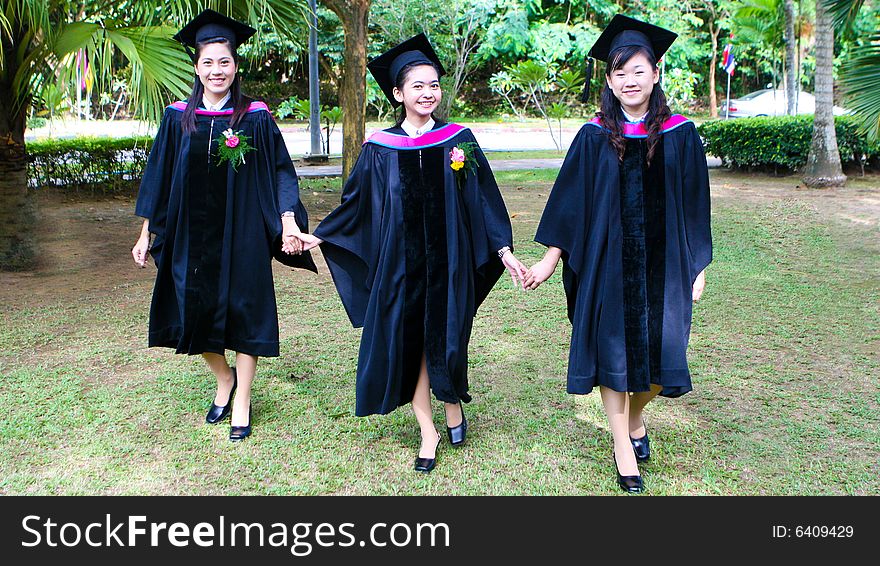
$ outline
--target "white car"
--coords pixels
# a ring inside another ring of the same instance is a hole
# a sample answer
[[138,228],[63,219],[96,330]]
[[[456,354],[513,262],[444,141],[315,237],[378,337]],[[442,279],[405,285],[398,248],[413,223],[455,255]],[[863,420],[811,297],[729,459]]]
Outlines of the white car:
[[[784,90],[763,89],[748,94],[740,98],[730,100],[729,118],[767,116],[779,116],[786,115],[786,95]],[[801,91],[798,95],[796,110],[796,114],[813,114],[815,110],[815,98],[812,94]],[[718,115],[722,117],[727,116],[727,102],[723,101]],[[845,114],[849,111],[834,105],[833,110],[834,115]]]

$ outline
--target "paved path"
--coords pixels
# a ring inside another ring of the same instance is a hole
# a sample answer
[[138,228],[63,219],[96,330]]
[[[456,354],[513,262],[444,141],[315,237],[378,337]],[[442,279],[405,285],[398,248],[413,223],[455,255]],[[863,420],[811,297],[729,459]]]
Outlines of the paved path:
[[[490,160],[490,164],[493,171],[553,168],[559,168],[562,164],[564,158],[530,158],[528,159],[518,159]],[[330,177],[337,177],[341,176],[341,165],[304,165],[296,167],[297,175],[303,178]],[[719,167],[721,163],[720,159],[709,156],[707,159],[707,164],[710,168],[715,167]]]

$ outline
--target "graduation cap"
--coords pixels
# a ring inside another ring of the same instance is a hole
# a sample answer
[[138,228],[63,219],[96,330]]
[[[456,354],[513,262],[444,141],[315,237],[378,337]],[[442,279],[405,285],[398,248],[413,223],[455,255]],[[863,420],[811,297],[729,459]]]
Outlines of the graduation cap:
[[592,58],[608,63],[608,59],[611,53],[621,48],[635,46],[644,48],[653,55],[655,61],[660,59],[670,47],[677,37],[676,33],[654,25],[622,15],[618,13],[611,21],[591,48],[588,54],[588,62],[585,88],[582,97],[582,102],[588,102],[590,82],[593,64]]
[[172,37],[183,44],[186,50],[194,60],[195,52],[193,51],[198,43],[214,39],[223,38],[228,40],[234,49],[241,45],[256,33],[255,29],[249,26],[210,9],[205,9]]
[[425,35],[420,33],[389,50],[375,58],[367,64],[368,69],[379,85],[385,95],[394,107],[398,107],[401,103],[395,100],[393,93],[397,76],[404,67],[411,64],[435,65],[438,70],[438,78],[444,76],[446,72],[441,63],[439,58]]

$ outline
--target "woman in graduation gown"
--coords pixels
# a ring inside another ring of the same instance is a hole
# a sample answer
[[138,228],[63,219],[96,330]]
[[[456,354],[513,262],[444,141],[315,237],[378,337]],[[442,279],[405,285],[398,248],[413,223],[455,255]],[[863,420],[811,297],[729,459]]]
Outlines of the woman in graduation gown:
[[549,248],[543,259],[528,272],[526,288],[534,289],[552,275],[560,258],[564,261],[563,279],[572,329],[567,384],[569,394],[586,394],[598,385],[613,436],[615,464],[619,486],[630,493],[644,490],[637,463],[650,459],[650,446],[642,415],[645,405],[656,396],[679,397],[692,389],[686,358],[693,302],[700,298],[705,282],[704,270],[712,259],[708,170],[702,144],[693,123],[669,111],[660,84],[656,62],[674,41],[675,33],[618,14],[593,46],[589,55],[607,63],[600,116],[584,125],[573,141],[548,200],[535,239]]
[[[259,356],[279,356],[279,333],[271,263],[273,256],[290,266],[316,270],[310,254],[301,254],[302,245],[295,235],[308,228],[306,211],[299,200],[296,174],[281,135],[266,106],[242,95],[236,48],[256,30],[211,10],[205,10],[175,36],[192,56],[196,75],[190,99],[167,107],[149,157],[136,204],[136,214],[144,218],[141,234],[132,251],[135,262],[144,268],[149,251],[158,267],[149,320],[149,346],[172,347],[177,354],[201,354],[217,379],[217,391],[205,420],[213,425],[231,414],[230,440],[238,441],[251,434],[250,394]],[[225,349],[236,351],[236,367],[229,367],[225,357]],[[221,159],[221,143],[227,158]],[[282,241],[289,253],[282,253]]]
[[424,35],[419,34],[369,63],[368,68],[394,105],[403,107],[398,124],[367,139],[343,191],[342,203],[321,222],[313,236],[302,236],[306,250],[319,243],[353,326],[363,328],[356,378],[356,415],[386,414],[411,401],[421,430],[422,443],[414,469],[430,473],[441,438],[432,421],[430,392],[445,404],[449,443],[459,446],[465,439],[467,424],[460,402],[468,402],[467,351],[475,311],[506,268],[519,286],[527,269],[511,254],[512,234],[508,213],[486,159],[469,129],[432,117],[441,97],[439,78],[444,73],[437,57]]

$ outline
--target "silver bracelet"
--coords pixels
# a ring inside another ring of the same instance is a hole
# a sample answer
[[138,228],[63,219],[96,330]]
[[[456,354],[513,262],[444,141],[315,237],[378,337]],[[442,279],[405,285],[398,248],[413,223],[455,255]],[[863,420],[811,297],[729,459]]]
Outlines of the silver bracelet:
[[509,246],[504,246],[497,252],[498,254],[499,259],[503,258],[504,254],[512,250]]
[[291,211],[286,211],[281,214],[282,219],[283,218],[288,217],[295,217],[295,212]]

